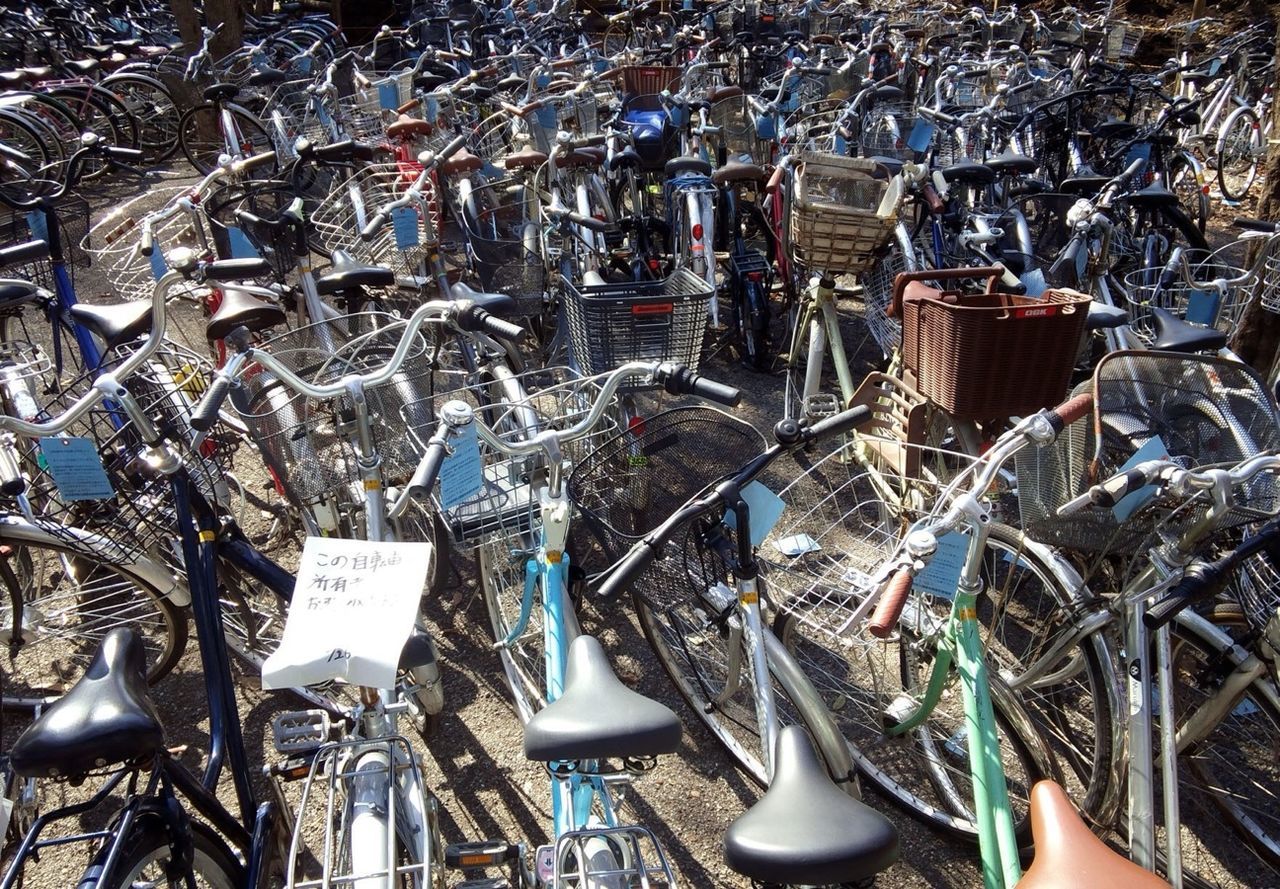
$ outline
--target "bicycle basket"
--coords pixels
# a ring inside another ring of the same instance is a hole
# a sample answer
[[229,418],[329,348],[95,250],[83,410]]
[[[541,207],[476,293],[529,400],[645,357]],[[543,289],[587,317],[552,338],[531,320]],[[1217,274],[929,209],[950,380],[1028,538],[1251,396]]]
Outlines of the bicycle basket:
[[[153,249],[150,256],[144,255],[141,248],[144,222],[157,208],[170,206],[174,200],[190,192],[190,186],[174,186],[153,190],[130,201],[111,211],[90,230],[82,246],[109,282],[113,296],[127,300],[150,300],[156,283],[167,269],[163,256],[179,247],[194,249],[199,256],[212,256],[213,252],[204,227],[204,212],[196,206],[153,226]],[[197,299],[208,293],[208,288],[183,282],[171,294]]]
[[1191,263],[1191,276],[1196,283],[1189,283],[1180,273],[1170,284],[1160,286],[1161,269],[1143,269],[1128,273],[1124,278],[1130,330],[1146,344],[1151,344],[1155,337],[1153,307],[1165,309],[1184,321],[1204,327],[1213,327],[1228,333],[1235,328],[1248,297],[1242,286],[1229,286],[1227,281],[1244,277],[1244,270],[1233,265],[1226,253],[1234,248],[1234,243]]
[[543,254],[536,196],[518,180],[501,180],[473,188],[462,207],[463,226],[470,250],[473,268],[478,277],[482,290],[508,294],[516,300],[516,313],[520,315],[537,315],[542,312],[546,295],[547,274]]
[[[1280,448],[1280,418],[1262,380],[1247,365],[1215,357],[1162,352],[1118,351],[1103,357],[1092,379],[1076,390],[1094,392],[1094,414],[1071,424],[1051,447],[1023,450],[1017,457],[1019,507],[1025,531],[1046,543],[1088,552],[1135,552],[1157,527],[1166,538],[1178,535],[1204,514],[1205,503],[1199,499],[1174,511],[1156,499],[1127,517],[1108,509],[1086,509],[1072,516],[1057,517],[1057,508],[1117,472],[1142,447],[1164,452],[1185,466],[1233,465],[1260,452]],[[1218,527],[1229,527],[1268,516],[1280,509],[1274,477],[1265,474],[1237,493],[1235,507]]]
[[833,275],[858,273],[870,267],[875,253],[888,241],[897,213],[897,196],[885,200],[890,181],[880,166],[871,160],[807,152],[802,154],[794,176],[794,193],[790,210],[790,244],[794,261],[808,269]]
[[704,406],[676,407],[619,432],[579,461],[568,479],[568,494],[589,524],[598,529],[597,536],[607,539],[620,557],[630,543],[646,535],[706,487],[739,468],[765,446],[762,437],[753,427],[720,411]]
[[[92,256],[88,250],[90,209],[86,200],[76,195],[67,195],[53,202],[63,251],[74,283],[75,267],[89,267]],[[0,206],[0,246],[9,247],[35,240],[49,240],[47,215],[40,210],[22,211]],[[0,272],[5,277],[23,277],[49,290],[54,289],[51,261],[38,260],[20,268],[10,267]]]
[[573,357],[586,375],[595,375],[607,372],[629,361],[674,361],[696,370],[700,362],[710,303],[715,294],[713,288],[687,268],[679,268],[664,280],[649,282],[629,282],[586,285],[564,278],[564,305]]
[[[268,466],[294,503],[314,503],[340,491],[360,489],[352,498],[358,503],[364,499],[354,440],[357,433],[355,409],[348,394],[334,400],[314,401],[285,387],[268,371],[262,370],[247,379],[242,414]],[[335,382],[345,376],[384,366],[394,352],[404,328],[404,321],[379,313],[362,313],[298,328],[269,340],[262,348],[303,379],[318,384]],[[400,370],[386,383],[365,390],[370,425],[386,485],[405,481],[415,467],[420,453],[400,421],[402,407],[430,395],[438,384],[429,332],[420,332]]]

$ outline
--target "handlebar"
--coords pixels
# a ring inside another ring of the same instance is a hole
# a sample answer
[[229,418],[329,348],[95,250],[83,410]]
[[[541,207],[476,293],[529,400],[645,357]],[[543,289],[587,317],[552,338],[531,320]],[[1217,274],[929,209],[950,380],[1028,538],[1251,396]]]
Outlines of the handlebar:
[[438,152],[425,151],[420,154],[418,159],[423,168],[412,186],[406,189],[400,198],[380,208],[360,232],[360,237],[365,240],[371,240],[387,223],[393,210],[408,206],[422,194],[429,176],[441,163],[456,154],[465,146],[469,138],[467,134],[460,134]]

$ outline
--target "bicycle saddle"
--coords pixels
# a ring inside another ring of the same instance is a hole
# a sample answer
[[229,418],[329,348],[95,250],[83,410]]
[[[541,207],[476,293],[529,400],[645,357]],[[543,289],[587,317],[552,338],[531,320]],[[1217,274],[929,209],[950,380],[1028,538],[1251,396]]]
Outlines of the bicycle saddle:
[[953,164],[942,169],[941,174],[947,182],[958,182],[977,186],[988,185],[995,181],[996,173],[993,169],[983,164],[968,160],[961,160],[960,162]]
[[1086,330],[1098,330],[1118,327],[1128,323],[1129,319],[1128,314],[1125,310],[1094,301],[1090,303],[1086,323]]
[[984,162],[986,166],[995,171],[998,176],[1017,175],[1024,175],[1034,173],[1040,164],[1034,159],[1011,151],[1007,151],[999,155],[988,159]]
[[638,152],[630,145],[609,157],[607,164],[607,172],[613,172],[620,169],[631,168],[639,168],[643,166],[643,161]]
[[16,280],[6,280],[0,284],[0,309],[9,309],[34,300],[39,293],[39,287],[31,282]]
[[387,127],[386,132],[387,136],[394,139],[403,137],[407,138],[417,136],[429,136],[434,130],[433,124],[425,120],[415,118],[402,114],[396,121]]
[[328,295],[355,288],[369,286],[381,287],[395,285],[395,275],[392,269],[380,266],[361,266],[348,252],[338,249],[332,253],[332,267],[328,271],[316,278],[316,289],[322,295]]
[[542,762],[654,756],[673,752],[678,748],[682,733],[679,718],[667,707],[627,688],[613,673],[603,648],[594,637],[582,635],[570,644],[565,673],[565,689],[560,697],[534,715],[525,727],[524,753],[529,760]]
[[204,100],[210,102],[214,102],[233,99],[239,94],[240,89],[236,84],[228,83],[215,83],[204,90],[203,95]]
[[762,799],[730,825],[724,836],[724,861],[734,871],[758,883],[819,885],[842,884],[866,880],[893,864],[899,856],[898,831],[888,819],[838,788],[822,766],[803,727],[791,724],[780,730],[776,745],[773,781]]
[[706,93],[706,100],[711,103],[715,103],[729,99],[739,97],[743,95],[743,91],[741,87],[736,85],[724,85],[709,88]]
[[678,157],[665,162],[664,173],[668,178],[686,174],[709,176],[713,173],[709,163],[697,157]]
[[224,286],[222,301],[206,325],[206,336],[210,341],[224,339],[239,327],[245,327],[253,334],[287,322],[287,312],[279,305],[238,289]]
[[1130,122],[1112,119],[1099,124],[1093,128],[1092,132],[1096,137],[1107,140],[1125,140],[1132,139],[1138,132],[1138,127]]
[[29,81],[40,81],[54,76],[54,69],[50,66],[35,66],[33,67],[27,67],[19,69],[28,75]]
[[519,151],[509,155],[502,160],[503,165],[507,170],[528,169],[537,169],[547,162],[548,155],[530,146],[526,146]]
[[1124,887],[1128,889],[1168,889],[1169,884],[1115,852],[1097,837],[1080,818],[1063,789],[1052,781],[1042,780],[1033,787],[1030,800],[1031,826],[1035,848],[1035,856],[1032,864],[1017,885],[1017,889],[1082,889],[1098,887]]
[[149,299],[108,305],[91,305],[79,303],[71,307],[70,314],[75,321],[87,328],[105,342],[109,349],[141,337],[150,332],[152,324],[152,304]]
[[102,64],[98,59],[84,59],[82,60],[70,60],[63,63],[64,67],[75,74],[81,76],[86,76],[97,70]]
[[5,71],[0,73],[0,88],[9,89],[17,89],[21,88],[27,84],[29,80],[29,76],[25,73],[21,71]]
[[483,160],[469,151],[464,147],[448,159],[440,163],[438,168],[441,173],[447,176],[472,173],[482,168],[484,164]]
[[122,627],[107,632],[85,673],[66,694],[41,714],[21,735],[11,749],[10,760],[15,772],[24,777],[76,777],[95,769],[149,756],[163,749],[163,729],[152,704],[146,682],[145,654],[141,639],[133,629]]
[[1216,351],[1226,346],[1228,339],[1228,334],[1215,328],[1196,325],[1180,319],[1165,309],[1153,306],[1151,311],[1154,334],[1153,349],[1185,353],[1193,353],[1203,351]]
[[582,148],[566,152],[562,151],[555,154],[555,164],[558,169],[569,169],[591,167],[598,167],[603,163],[604,153],[602,149]]
[[428,92],[433,91],[446,83],[451,82],[451,78],[435,73],[426,73],[415,76],[413,80],[413,85],[419,89]]
[[1138,191],[1126,195],[1122,198],[1131,206],[1143,209],[1154,209],[1164,207],[1176,207],[1179,202],[1177,195],[1159,183],[1154,183]]
[[1110,182],[1110,177],[1091,174],[1085,174],[1064,179],[1061,183],[1058,190],[1063,193],[1079,196],[1094,195]]
[[488,313],[500,317],[510,317],[517,314],[515,299],[507,294],[489,293],[476,290],[463,282],[459,281],[451,286],[451,296],[455,299],[462,299],[471,300]]
[[746,163],[734,160],[729,160],[722,166],[714,170],[711,175],[712,181],[718,185],[736,182],[751,182],[763,184],[769,179],[769,173],[762,167],[753,163]]
[[250,75],[247,82],[250,86],[265,86],[283,83],[289,79],[289,74],[285,71],[272,68],[267,68],[256,71]]

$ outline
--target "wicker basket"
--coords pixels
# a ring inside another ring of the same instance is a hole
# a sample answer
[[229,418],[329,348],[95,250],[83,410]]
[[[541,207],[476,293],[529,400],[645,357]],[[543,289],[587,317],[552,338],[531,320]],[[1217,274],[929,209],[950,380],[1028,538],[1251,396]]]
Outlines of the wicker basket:
[[1066,392],[1087,319],[1090,296],[1070,290],[1048,290],[1039,299],[992,292],[970,295],[942,291],[914,282],[979,278],[999,274],[999,268],[935,270],[901,275],[896,279],[891,314],[901,315],[903,330],[903,361],[920,391],[959,419],[980,420],[1022,415],[1059,403]]
[[896,207],[882,208],[889,185],[889,178],[877,178],[878,164],[870,160],[833,155],[805,153],[796,168],[794,192],[790,215],[790,241],[794,261],[810,270],[836,274],[852,274],[864,271],[873,263],[875,253],[887,242],[896,218]]

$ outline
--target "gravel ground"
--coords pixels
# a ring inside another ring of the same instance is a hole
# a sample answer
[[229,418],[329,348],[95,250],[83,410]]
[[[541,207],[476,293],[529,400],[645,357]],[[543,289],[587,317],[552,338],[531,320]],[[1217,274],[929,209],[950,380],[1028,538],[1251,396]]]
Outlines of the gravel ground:
[[[547,842],[551,818],[548,780],[541,766],[523,760],[520,724],[510,704],[499,659],[491,646],[486,612],[471,562],[458,555],[457,571],[444,596],[427,607],[442,657],[447,706],[438,735],[423,749],[427,783],[441,800],[444,835],[449,840],[497,838],[537,845]],[[656,770],[636,783],[623,816],[656,831],[683,885],[693,887],[749,887],[722,864],[721,837],[729,823],[759,798],[760,789],[735,769],[732,761],[686,707],[651,652],[628,605],[596,607],[588,601],[580,611],[585,630],[601,638],[619,674],[636,689],[668,705],[681,716],[685,729],[680,752],[660,759]],[[904,815],[870,791],[865,800],[890,817],[901,830],[902,860],[878,879],[881,886],[973,887],[982,884],[974,847],[933,833]],[[209,743],[201,669],[194,636],[180,665],[156,690],[156,699],[173,745],[188,745],[184,760],[197,767]],[[270,721],[275,713],[298,706],[289,694],[263,692],[251,679],[241,676],[240,711],[252,763],[271,762]],[[741,415],[765,433],[781,413],[782,377],[749,373],[716,358],[704,369],[710,376],[732,381],[748,393]],[[70,849],[51,853],[28,870],[25,886],[42,889],[74,885],[85,859]],[[850,354],[870,354],[853,299],[840,306],[847,326],[846,342],[863,344]],[[142,189],[120,184],[95,205],[94,219]],[[92,779],[83,787],[50,786],[43,790],[47,808],[60,799],[82,798]],[[80,292],[92,302],[107,290],[92,270],[80,272]],[[245,450],[239,459],[242,481],[255,477],[244,467],[256,458]],[[22,723],[7,718],[3,741],[9,743]],[[234,800],[225,777],[220,793],[229,806]],[[297,553],[284,550],[273,554],[287,565]],[[245,525],[261,524],[259,516]]]

